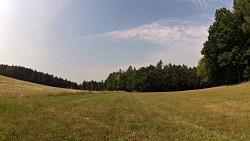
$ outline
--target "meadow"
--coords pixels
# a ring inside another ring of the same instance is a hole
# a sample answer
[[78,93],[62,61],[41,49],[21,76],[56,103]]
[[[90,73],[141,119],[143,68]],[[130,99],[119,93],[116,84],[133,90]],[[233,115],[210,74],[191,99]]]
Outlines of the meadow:
[[183,140],[250,140],[250,83],[244,83],[237,85],[212,88],[200,90],[178,92],[154,93],[101,92],[91,92],[56,88],[34,84],[5,77],[0,76],[0,140],[67,140],[71,141],[84,140]]

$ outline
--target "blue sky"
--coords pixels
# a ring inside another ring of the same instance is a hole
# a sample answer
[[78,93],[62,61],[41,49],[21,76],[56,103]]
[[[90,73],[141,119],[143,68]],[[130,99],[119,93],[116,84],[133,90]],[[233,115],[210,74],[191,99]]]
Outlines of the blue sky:
[[156,64],[160,59],[166,64],[170,63],[175,64],[185,64],[189,66],[196,66],[201,56],[200,52],[208,35],[207,31],[210,25],[213,23],[215,10],[221,7],[226,7],[232,10],[233,0],[104,0],[34,0],[0,0],[0,63],[3,64],[23,66],[50,73],[79,83],[85,80],[104,80],[112,72],[121,69],[125,70],[130,65],[137,67],[146,66],[150,64]]

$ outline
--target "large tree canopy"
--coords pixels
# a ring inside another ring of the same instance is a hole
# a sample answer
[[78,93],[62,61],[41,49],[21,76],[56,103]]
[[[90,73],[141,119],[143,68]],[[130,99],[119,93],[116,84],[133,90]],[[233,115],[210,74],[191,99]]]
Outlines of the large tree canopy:
[[236,0],[235,3],[233,12],[225,8],[222,8],[216,11],[215,17],[215,21],[211,27],[210,25],[208,40],[204,44],[204,48],[202,49],[202,53],[204,56],[202,64],[205,68],[206,76],[210,84],[214,85],[229,84],[236,83],[244,81],[249,80],[250,76],[249,69],[249,55],[250,51],[249,47],[250,47],[249,29],[250,25],[249,14],[250,9],[249,0]]

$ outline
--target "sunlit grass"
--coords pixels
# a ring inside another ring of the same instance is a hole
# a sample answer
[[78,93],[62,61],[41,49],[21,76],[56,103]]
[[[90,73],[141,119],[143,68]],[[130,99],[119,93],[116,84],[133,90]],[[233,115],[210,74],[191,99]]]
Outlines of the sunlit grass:
[[101,93],[91,92],[83,92],[75,90],[59,89],[15,80],[0,76],[0,140],[250,140],[250,83],[245,83],[233,86],[226,86],[202,90],[181,92],[161,93],[136,93],[114,92],[110,93],[106,92]]

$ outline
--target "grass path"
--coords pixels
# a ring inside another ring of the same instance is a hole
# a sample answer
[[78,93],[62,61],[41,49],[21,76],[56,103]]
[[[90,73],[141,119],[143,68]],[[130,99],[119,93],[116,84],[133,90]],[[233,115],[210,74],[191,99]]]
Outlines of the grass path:
[[[67,92],[63,89],[52,88],[14,80],[0,76],[0,140],[99,140],[250,140],[250,83],[246,83],[234,86],[227,86],[209,89],[194,91],[167,93],[130,93],[118,92],[100,94],[81,94],[77,91],[73,91]],[[13,86],[16,89],[9,89]]]

